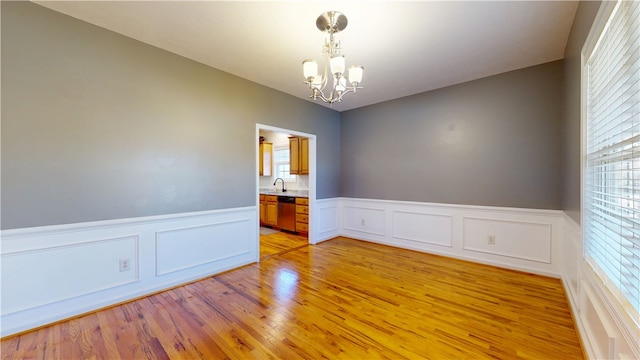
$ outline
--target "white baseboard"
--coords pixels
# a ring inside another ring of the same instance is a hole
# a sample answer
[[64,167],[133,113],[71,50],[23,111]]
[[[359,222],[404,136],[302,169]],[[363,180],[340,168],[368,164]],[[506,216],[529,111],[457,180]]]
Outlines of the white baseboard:
[[[513,269],[556,277],[561,277],[557,262],[561,241],[561,211],[552,210],[522,209],[394,201],[369,199],[341,198],[342,226],[341,235],[367,241],[457,258]],[[489,236],[496,241],[489,245]]]
[[[256,207],[228,209],[148,217],[10,230],[1,231],[1,271],[2,275],[1,322],[0,336],[6,336],[122,302],[258,261],[259,257],[259,227]],[[317,200],[311,235],[316,243],[340,236],[340,214],[339,199]],[[128,270],[120,271],[121,261],[126,262]]]
[[[640,332],[637,326],[628,318],[583,259],[581,226],[561,211],[406,202],[366,199],[342,198],[340,202],[343,226],[339,234],[352,238],[508,268],[560,278],[564,286],[576,325],[588,358],[593,359],[640,359]],[[495,245],[488,244],[489,235],[495,235]]]
[[[2,231],[1,246],[2,293],[1,312],[1,336],[9,335],[168,288],[254,262],[258,260],[258,235],[256,206],[203,212],[33,228]],[[121,261],[126,261],[128,270],[121,271]]]
[[[2,231],[0,240],[2,277],[1,336],[6,336],[152,293],[257,261],[259,256],[258,220],[256,206],[201,212]],[[588,358],[640,358],[638,344],[632,340],[639,335],[637,330],[622,321],[599,279],[588,270],[582,258],[581,227],[561,211],[471,206],[346,198],[316,200],[311,228],[314,243],[342,236],[518,270],[561,278]],[[120,271],[120,260],[127,261],[129,270]],[[489,234],[495,238],[495,244],[488,244]]]

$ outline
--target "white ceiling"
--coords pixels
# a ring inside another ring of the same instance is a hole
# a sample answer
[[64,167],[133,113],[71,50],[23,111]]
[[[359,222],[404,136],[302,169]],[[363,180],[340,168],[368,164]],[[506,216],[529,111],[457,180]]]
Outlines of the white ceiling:
[[320,13],[330,10],[342,11],[348,18],[348,27],[335,36],[341,41],[347,65],[358,64],[364,66],[363,89],[346,96],[342,102],[331,105],[334,110],[343,111],[563,58],[564,50],[577,6],[575,1],[318,1],[36,1],[41,5],[280,91],[310,101],[308,88],[303,82],[301,61],[310,58],[321,60],[322,43],[327,35],[316,29],[315,22]]

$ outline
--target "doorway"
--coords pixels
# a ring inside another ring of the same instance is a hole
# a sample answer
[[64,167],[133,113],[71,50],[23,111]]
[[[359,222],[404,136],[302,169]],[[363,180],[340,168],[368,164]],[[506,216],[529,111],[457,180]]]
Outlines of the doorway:
[[265,125],[257,124],[256,128],[257,160],[256,169],[257,179],[256,194],[259,211],[258,220],[258,261],[310,244],[314,244],[314,218],[316,173],[316,143],[315,135]]

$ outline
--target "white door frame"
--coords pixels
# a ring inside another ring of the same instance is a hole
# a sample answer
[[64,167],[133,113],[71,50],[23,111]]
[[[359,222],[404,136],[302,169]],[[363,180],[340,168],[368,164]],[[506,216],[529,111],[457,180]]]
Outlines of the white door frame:
[[[259,134],[260,130],[292,134],[291,135],[305,137],[309,139],[309,225],[308,240],[309,244],[316,245],[316,223],[315,218],[316,196],[316,135],[262,124],[256,123],[255,148],[256,160],[255,167],[256,185],[255,190],[256,194],[257,214],[258,212],[257,220],[255,225],[257,233],[258,249],[259,251],[260,239],[259,233],[260,229],[259,208],[259,164]],[[258,250],[257,254],[257,261],[259,261],[260,256]]]

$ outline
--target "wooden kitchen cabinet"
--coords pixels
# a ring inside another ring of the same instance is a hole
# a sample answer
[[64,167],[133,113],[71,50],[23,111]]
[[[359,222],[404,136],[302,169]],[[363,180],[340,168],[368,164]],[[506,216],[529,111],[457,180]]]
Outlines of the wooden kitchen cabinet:
[[309,138],[291,137],[289,138],[290,160],[290,173],[298,175],[307,175],[309,172]]
[[264,195],[264,206],[261,205],[261,221],[264,225],[271,226],[277,226],[278,199],[278,195]]
[[308,213],[309,215],[308,206],[308,198],[296,197],[296,232],[303,233],[308,233]]
[[273,143],[264,142],[259,144],[259,176],[272,176],[273,166]]
[[265,195],[260,194],[259,197],[259,213],[260,225],[264,225],[264,221],[266,217],[266,212],[265,214],[266,208],[266,206]]
[[289,137],[290,165],[290,174],[299,174],[299,162],[300,164],[299,156],[300,152],[299,150],[300,138],[296,137]]
[[300,167],[300,174],[309,174],[309,139],[307,138],[300,138],[300,157],[299,161]]

